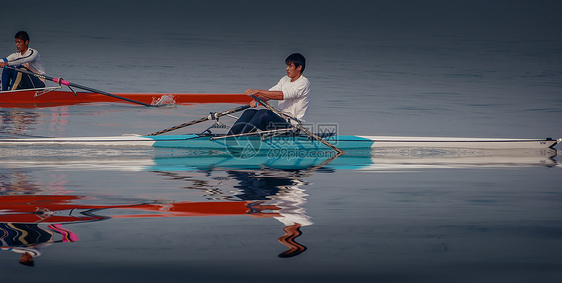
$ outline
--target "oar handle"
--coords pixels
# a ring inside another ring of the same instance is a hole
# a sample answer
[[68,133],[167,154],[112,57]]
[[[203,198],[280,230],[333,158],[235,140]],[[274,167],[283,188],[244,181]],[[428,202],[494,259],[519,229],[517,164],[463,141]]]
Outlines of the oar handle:
[[58,84],[64,85],[66,86],[70,86],[71,83],[70,82],[65,80],[61,78],[53,78],[52,81]]

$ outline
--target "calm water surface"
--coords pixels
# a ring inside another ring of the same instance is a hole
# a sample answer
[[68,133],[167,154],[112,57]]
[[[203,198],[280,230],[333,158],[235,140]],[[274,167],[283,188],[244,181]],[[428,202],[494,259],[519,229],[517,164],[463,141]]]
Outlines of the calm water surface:
[[[260,158],[251,163],[218,153],[211,157],[183,150],[127,148],[64,148],[56,147],[0,148],[0,229],[2,237],[0,256],[1,280],[17,282],[122,282],[256,281],[285,282],[559,282],[562,277],[562,172],[555,151],[479,158],[470,153],[434,151],[374,152],[374,157],[349,155],[324,164],[325,158],[280,160]],[[305,75],[312,81],[313,99],[309,122],[337,123],[340,134],[527,138],[562,137],[562,99],[560,95],[562,54],[559,5],[556,1],[460,2],[377,1],[334,3],[303,1],[300,5],[308,16],[297,22],[277,5],[260,1],[239,3],[172,1],[154,3],[50,1],[29,6],[29,21],[6,20],[0,33],[2,57],[14,51],[12,34],[23,28],[31,33],[32,45],[40,51],[49,75],[110,92],[168,92],[241,93],[247,88],[269,88],[284,74],[283,58],[295,51],[302,52],[309,59]],[[1,108],[1,138],[120,135],[124,133],[146,134],[233,107],[229,104],[187,105],[153,108],[124,104],[91,104],[38,108]],[[23,253],[33,254],[34,267],[19,264]],[[200,132],[209,125],[198,125],[177,133]],[[2,11],[13,11],[8,3],[1,3]]]

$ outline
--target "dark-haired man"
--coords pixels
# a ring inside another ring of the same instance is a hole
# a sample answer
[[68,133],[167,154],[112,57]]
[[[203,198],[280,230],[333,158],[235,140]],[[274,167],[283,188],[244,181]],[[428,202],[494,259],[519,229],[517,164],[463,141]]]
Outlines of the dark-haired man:
[[2,73],[2,91],[19,89],[40,88],[45,87],[44,80],[32,75],[23,74],[14,70],[5,68],[5,66],[11,66],[24,69],[31,72],[44,75],[45,73],[45,69],[38,51],[29,47],[29,35],[24,31],[20,31],[14,35],[17,52],[14,53],[4,58],[0,59],[0,66],[4,69]]
[[[265,101],[272,100],[279,100],[278,107],[281,112],[296,119],[302,123],[305,121],[308,107],[309,107],[309,98],[310,84],[307,78],[302,75],[306,65],[306,60],[302,54],[295,53],[288,56],[285,61],[287,75],[281,78],[277,84],[268,90],[252,89],[245,90],[245,94],[249,96],[253,95]],[[292,127],[285,120],[269,110],[265,109],[250,109],[245,111],[230,129],[229,134],[238,134],[252,132],[258,130],[263,130],[285,128]],[[258,103],[254,100],[249,104],[253,107],[257,107]]]

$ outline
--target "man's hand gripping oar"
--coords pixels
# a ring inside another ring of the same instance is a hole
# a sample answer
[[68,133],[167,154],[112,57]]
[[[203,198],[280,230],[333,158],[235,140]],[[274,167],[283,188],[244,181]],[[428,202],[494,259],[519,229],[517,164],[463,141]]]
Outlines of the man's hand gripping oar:
[[251,95],[252,98],[267,109],[271,111],[288,122],[291,125],[295,128],[303,132],[312,138],[322,143],[337,152],[337,156],[341,155],[345,152],[317,135],[313,133],[304,127],[299,123],[291,123],[291,120],[295,120],[294,119],[286,115],[280,111],[270,105],[266,102],[254,95]]

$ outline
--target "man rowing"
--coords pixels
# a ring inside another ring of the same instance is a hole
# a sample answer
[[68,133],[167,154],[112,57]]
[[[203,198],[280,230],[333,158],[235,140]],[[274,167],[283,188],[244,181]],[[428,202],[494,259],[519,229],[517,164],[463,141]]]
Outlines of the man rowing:
[[2,83],[2,91],[20,89],[41,88],[45,87],[45,82],[44,80],[32,75],[22,73],[12,69],[8,69],[3,67],[11,66],[29,71],[38,74],[45,75],[45,69],[38,51],[29,47],[30,38],[26,31],[19,31],[14,35],[17,52],[16,52],[4,58],[0,59],[0,67],[4,68],[1,81]]
[[[252,89],[245,90],[245,94],[249,96],[253,95],[265,101],[272,100],[279,100],[278,107],[281,112],[303,123],[305,122],[309,101],[310,84],[307,78],[302,75],[305,69],[306,61],[305,57],[297,52],[288,56],[285,61],[287,75],[281,78],[277,84],[268,90]],[[264,109],[247,109],[240,117],[231,128],[229,132],[230,135],[252,132],[258,130],[269,130],[292,127],[289,123],[270,110]],[[252,100],[249,105],[255,108],[258,104],[257,100]],[[293,120],[292,123],[297,123]]]

